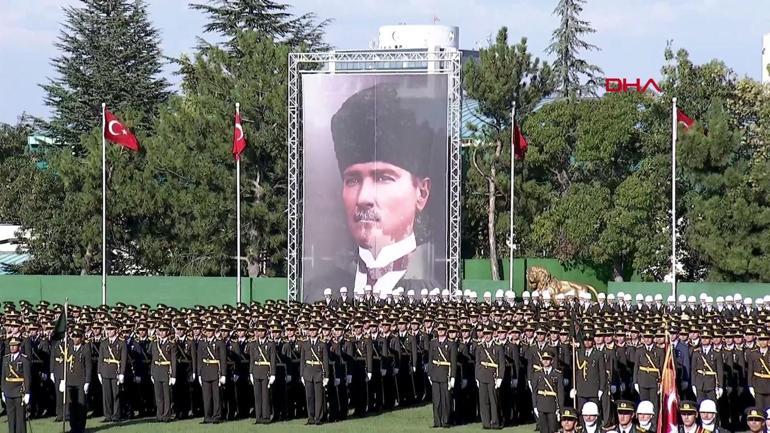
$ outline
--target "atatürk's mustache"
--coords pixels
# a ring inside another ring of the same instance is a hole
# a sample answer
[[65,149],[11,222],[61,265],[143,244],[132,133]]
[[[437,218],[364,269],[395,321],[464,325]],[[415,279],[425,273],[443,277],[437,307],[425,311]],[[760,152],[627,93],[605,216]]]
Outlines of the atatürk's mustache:
[[368,208],[366,209],[357,209],[354,213],[353,217],[355,222],[379,222],[380,218],[379,214],[372,208]]

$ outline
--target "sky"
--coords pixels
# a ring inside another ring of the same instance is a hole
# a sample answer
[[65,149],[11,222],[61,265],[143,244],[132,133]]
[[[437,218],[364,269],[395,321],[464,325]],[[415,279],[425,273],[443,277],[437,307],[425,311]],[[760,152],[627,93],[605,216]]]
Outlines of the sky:
[[[596,33],[586,36],[587,41],[600,47],[602,51],[585,53],[585,58],[603,69],[606,76],[633,79],[659,78],[666,42],[672,40],[674,48],[687,48],[694,62],[703,63],[715,58],[722,60],[740,76],[747,76],[759,80],[761,76],[762,34],[770,32],[770,0],[623,0],[588,0],[581,17],[590,22]],[[552,13],[557,0],[296,0],[290,3],[294,13],[314,12],[320,16],[334,20],[327,30],[327,39],[334,47],[342,49],[365,49],[376,38],[378,26],[394,24],[430,24],[437,20],[440,24],[459,26],[460,48],[471,49],[486,46],[501,26],[508,26],[511,43],[527,36],[530,50],[541,59],[552,60],[544,53],[559,19]],[[0,122],[14,123],[22,112],[46,118],[51,114],[43,101],[43,91],[38,85],[55,76],[50,60],[57,55],[56,43],[62,23],[64,6],[80,4],[78,0],[0,0]],[[151,22],[161,31],[163,55],[175,57],[192,51],[198,35],[213,41],[215,35],[203,34],[205,16],[188,8],[189,0],[147,0]],[[179,83],[172,67],[166,67],[163,74],[173,83]]]

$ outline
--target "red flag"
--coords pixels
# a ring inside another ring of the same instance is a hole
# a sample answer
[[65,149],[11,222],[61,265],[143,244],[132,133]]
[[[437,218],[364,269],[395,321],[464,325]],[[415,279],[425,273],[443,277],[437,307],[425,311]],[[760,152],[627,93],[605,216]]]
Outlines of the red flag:
[[242,127],[241,120],[239,112],[236,112],[235,117],[234,128],[233,145],[232,152],[236,160],[240,160],[240,154],[245,150],[246,146],[246,142],[244,132]]
[[528,143],[525,137],[521,132],[519,127],[517,123],[514,123],[514,130],[512,136],[512,146],[514,150],[514,156],[516,160],[522,160],[526,153],[528,147]]
[[657,429],[658,433],[678,433],[679,409],[679,400],[676,381],[676,372],[674,364],[673,351],[673,347],[669,340],[661,377],[661,388]]
[[677,123],[681,123],[684,125],[685,129],[689,129],[694,123],[694,122],[695,121],[685,114],[682,110],[678,109],[677,110]]
[[110,141],[118,144],[127,149],[137,152],[141,149],[136,138],[110,111],[105,108],[104,112],[105,120],[104,138]]

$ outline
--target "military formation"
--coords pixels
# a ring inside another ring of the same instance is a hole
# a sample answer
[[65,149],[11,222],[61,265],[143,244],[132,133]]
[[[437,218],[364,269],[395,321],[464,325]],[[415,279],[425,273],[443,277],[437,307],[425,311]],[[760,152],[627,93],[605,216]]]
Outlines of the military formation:
[[324,291],[324,300],[311,304],[285,301],[185,308],[160,305],[68,306],[66,339],[54,334],[54,324],[65,309],[60,305],[5,302],[2,311],[2,400],[12,432],[25,432],[25,418],[52,417],[54,421],[69,420],[72,432],[84,432],[88,416],[112,423],[141,417],[163,422],[192,418],[214,424],[246,417],[263,424],[301,418],[314,425],[432,403],[434,428],[479,422],[487,430],[535,422],[540,433],[579,430],[628,433],[655,431],[663,363],[668,345],[673,349],[681,411],[680,432],[697,433],[696,429],[720,432],[752,429],[753,420],[766,417],[770,404],[769,301],[731,296],[726,298],[641,296],[598,294],[598,299],[524,292],[520,299],[509,292],[484,293],[479,300],[474,292],[392,290],[381,294],[367,287],[348,296],[346,289]]

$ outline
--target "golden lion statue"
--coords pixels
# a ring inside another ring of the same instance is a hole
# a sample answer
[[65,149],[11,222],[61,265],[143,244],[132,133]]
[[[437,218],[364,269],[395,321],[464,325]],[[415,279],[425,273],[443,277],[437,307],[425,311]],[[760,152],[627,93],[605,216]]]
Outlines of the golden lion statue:
[[542,294],[546,292],[550,293],[552,299],[558,294],[572,294],[578,298],[583,293],[588,293],[596,299],[597,295],[596,289],[589,285],[577,283],[569,281],[563,281],[556,278],[548,272],[545,268],[538,266],[533,266],[528,268],[527,273],[527,282],[531,291],[536,290]]

